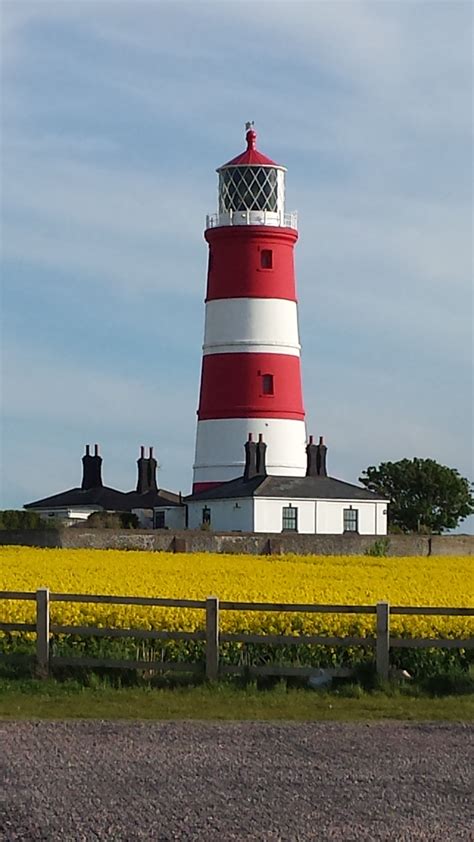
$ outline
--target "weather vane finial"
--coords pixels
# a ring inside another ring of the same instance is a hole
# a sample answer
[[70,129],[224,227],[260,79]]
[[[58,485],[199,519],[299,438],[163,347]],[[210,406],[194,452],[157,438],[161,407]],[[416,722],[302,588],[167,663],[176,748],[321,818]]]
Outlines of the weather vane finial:
[[254,121],[247,121],[245,125],[246,131],[247,131],[254,128]]

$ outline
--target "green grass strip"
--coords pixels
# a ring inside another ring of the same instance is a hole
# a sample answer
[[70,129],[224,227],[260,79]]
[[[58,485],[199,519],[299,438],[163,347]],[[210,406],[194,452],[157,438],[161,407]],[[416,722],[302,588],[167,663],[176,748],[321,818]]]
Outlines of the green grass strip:
[[241,689],[226,685],[166,688],[114,688],[109,686],[89,687],[73,682],[0,680],[0,718],[13,720],[36,719],[181,720],[185,719],[212,720],[357,721],[368,721],[388,719],[415,721],[472,721],[474,717],[474,700],[472,695],[431,696],[409,693],[398,690],[364,692],[359,687],[347,688],[344,692],[314,691],[307,689],[287,689],[284,683],[270,690],[258,690],[253,686]]

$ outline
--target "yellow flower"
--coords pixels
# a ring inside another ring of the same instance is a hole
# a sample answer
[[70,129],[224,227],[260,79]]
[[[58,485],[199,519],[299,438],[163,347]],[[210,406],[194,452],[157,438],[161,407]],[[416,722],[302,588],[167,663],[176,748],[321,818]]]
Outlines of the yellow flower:
[[[400,606],[473,606],[473,595],[468,584],[473,581],[471,557],[425,557],[306,556],[285,555],[280,557],[208,554],[182,554],[104,550],[76,550],[3,547],[0,571],[0,590],[34,591],[40,587],[48,587],[51,592],[80,593],[203,599],[212,594],[229,601],[346,604],[373,605],[383,599]],[[51,623],[65,625],[84,625],[191,631],[205,629],[205,610],[193,609],[86,603],[51,602]],[[363,614],[329,614],[221,611],[220,622],[222,632],[331,635],[371,635],[374,630],[374,616]],[[468,617],[414,616],[395,615],[391,620],[392,632],[397,635],[435,637],[466,637],[472,635],[473,619]],[[0,622],[35,622],[35,602],[0,600]]]

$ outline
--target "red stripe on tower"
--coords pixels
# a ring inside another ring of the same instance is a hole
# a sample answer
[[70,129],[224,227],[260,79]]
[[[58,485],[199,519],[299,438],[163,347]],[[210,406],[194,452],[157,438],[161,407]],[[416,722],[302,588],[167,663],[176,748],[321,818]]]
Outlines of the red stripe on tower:
[[201,394],[198,415],[199,420],[205,420],[225,418],[276,418],[304,420],[304,413],[301,390],[300,361],[298,357],[281,354],[255,353],[227,353],[204,356],[203,361],[201,383]]
[[219,212],[208,218],[205,237],[209,245],[209,259],[204,342],[193,489],[209,487],[241,475],[243,468],[243,444],[250,432],[263,434],[268,446],[267,469],[269,474],[301,476],[305,474],[305,445],[306,437],[302,396],[293,247],[297,241],[296,214],[285,213],[285,169],[256,150],[256,135],[252,124],[247,124],[247,150],[219,168]]

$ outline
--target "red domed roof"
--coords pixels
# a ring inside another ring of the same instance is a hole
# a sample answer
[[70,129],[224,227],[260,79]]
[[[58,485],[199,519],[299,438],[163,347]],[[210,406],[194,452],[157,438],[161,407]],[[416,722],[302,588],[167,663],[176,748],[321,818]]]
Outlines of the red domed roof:
[[226,163],[219,168],[220,169],[231,166],[250,165],[279,166],[274,161],[263,154],[256,149],[256,141],[257,135],[253,127],[253,124],[247,124],[246,141],[247,139],[247,149],[239,155]]

